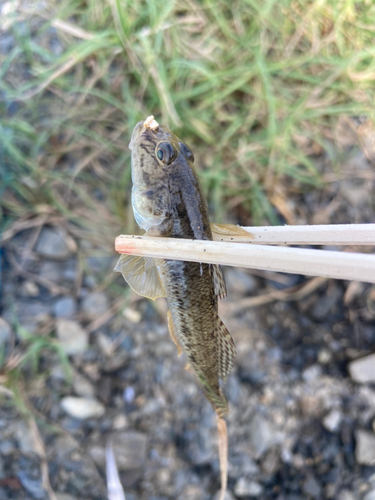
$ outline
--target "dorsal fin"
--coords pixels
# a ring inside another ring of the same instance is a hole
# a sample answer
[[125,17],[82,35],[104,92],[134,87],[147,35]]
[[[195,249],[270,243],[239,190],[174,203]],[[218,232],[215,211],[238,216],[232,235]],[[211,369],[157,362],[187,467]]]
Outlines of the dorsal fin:
[[211,223],[211,229],[214,241],[230,241],[245,242],[243,243],[250,242],[250,243],[255,239],[255,235],[246,230],[242,227],[230,224],[225,224]]
[[120,258],[114,270],[115,271],[121,272],[124,278],[133,290],[140,295],[154,300],[157,298],[167,296],[162,285],[154,258],[136,256],[123,254]]
[[230,333],[229,332],[219,317],[217,316],[215,331],[216,338],[218,349],[218,361],[219,377],[225,382],[232,368],[236,354],[236,347]]
[[221,267],[217,264],[210,264],[210,271],[213,281],[215,293],[220,299],[224,299],[227,295],[227,291],[225,281]]

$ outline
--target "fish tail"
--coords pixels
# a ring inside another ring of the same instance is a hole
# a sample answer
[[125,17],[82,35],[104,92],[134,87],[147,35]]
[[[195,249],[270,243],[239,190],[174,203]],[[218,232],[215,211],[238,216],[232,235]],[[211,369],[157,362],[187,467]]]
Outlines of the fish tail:
[[198,373],[198,377],[203,387],[204,392],[206,396],[219,418],[221,418],[228,413],[228,403],[226,398],[222,390],[219,386],[215,387],[212,387],[203,375],[199,374]]

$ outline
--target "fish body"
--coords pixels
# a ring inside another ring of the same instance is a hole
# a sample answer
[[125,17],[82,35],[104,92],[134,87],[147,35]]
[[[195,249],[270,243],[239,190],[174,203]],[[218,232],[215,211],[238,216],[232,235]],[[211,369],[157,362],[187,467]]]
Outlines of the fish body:
[[[169,331],[179,350],[184,352],[192,369],[196,374],[208,399],[220,418],[227,412],[227,401],[221,389],[219,379],[226,380],[231,369],[235,355],[234,342],[218,315],[218,299],[226,295],[225,283],[220,267],[209,264],[148,258],[122,255],[117,266],[133,289],[140,294],[154,299],[163,296],[167,298],[169,308],[168,315]],[[194,157],[188,146],[170,131],[150,118],[136,124],[129,147],[132,152],[132,204],[135,218],[139,226],[150,236],[212,240],[207,203],[193,165]]]

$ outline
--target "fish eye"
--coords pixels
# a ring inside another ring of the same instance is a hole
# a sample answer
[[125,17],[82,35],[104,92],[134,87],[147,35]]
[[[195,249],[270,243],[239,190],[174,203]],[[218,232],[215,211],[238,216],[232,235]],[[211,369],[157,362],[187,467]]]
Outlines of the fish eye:
[[160,143],[157,147],[156,154],[157,158],[164,164],[170,165],[176,158],[176,153],[173,147],[170,143],[166,142],[162,143]]
[[187,159],[191,161],[192,162],[194,162],[194,156],[192,152],[189,147],[185,144],[181,142],[179,144],[181,151]]

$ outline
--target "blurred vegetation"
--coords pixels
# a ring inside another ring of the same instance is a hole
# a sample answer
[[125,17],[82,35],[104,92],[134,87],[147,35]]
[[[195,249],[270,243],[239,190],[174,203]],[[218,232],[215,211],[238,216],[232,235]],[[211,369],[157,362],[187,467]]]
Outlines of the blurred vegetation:
[[31,226],[36,218],[65,224],[71,233],[91,240],[94,245],[112,246],[114,236],[121,231],[136,231],[129,204],[130,182],[130,155],[127,147],[134,124],[151,114],[178,133],[193,149],[204,188],[209,198],[214,220],[248,223],[278,223],[278,199],[287,199],[288,193],[324,186],[324,172],[315,158],[328,158],[331,170],[338,170],[343,153],[332,147],[340,118],[369,116],[373,111],[375,63],[374,3],[370,1],[338,0],[233,0],[179,0],[166,2],[117,0],[63,0],[59,2],[27,2],[12,0],[4,4],[1,18],[0,75],[0,175],[1,217],[3,231],[10,230],[16,222]]

